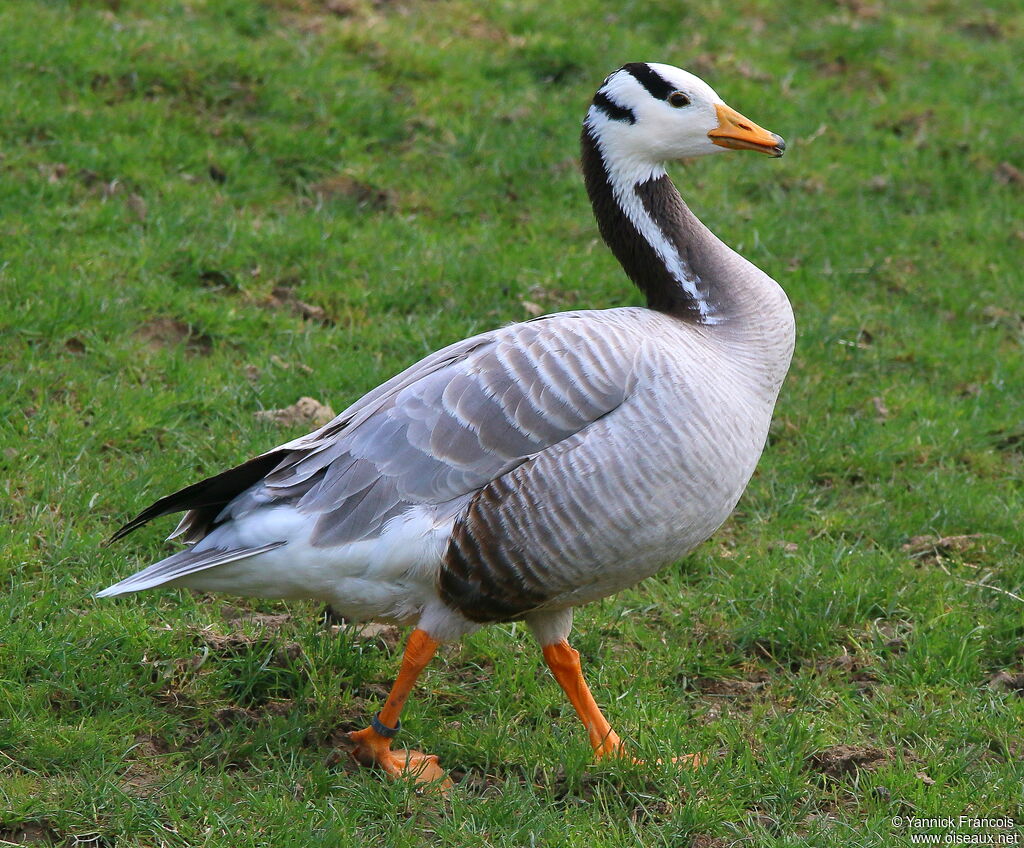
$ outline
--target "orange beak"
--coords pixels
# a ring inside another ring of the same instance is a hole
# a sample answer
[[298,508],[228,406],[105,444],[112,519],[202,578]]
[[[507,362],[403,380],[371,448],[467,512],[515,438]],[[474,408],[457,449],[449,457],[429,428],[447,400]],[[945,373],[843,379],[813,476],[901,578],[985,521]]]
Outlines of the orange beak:
[[736,111],[722,103],[715,104],[720,126],[707,133],[714,144],[731,149],[746,149],[755,150],[776,157],[782,156],[785,149],[785,142],[781,137],[755,124]]

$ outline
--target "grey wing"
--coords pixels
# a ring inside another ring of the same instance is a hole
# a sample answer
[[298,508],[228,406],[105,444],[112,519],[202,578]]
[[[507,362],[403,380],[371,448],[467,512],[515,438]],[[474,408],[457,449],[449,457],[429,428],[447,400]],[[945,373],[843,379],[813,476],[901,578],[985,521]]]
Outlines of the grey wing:
[[[120,539],[152,520],[164,515],[185,511],[185,515],[168,538],[191,544],[203,540],[217,525],[279,495],[270,495],[262,481],[276,470],[283,474],[299,460],[315,456],[336,447],[338,440],[372,416],[401,389],[472,354],[474,350],[487,344],[489,334],[483,334],[456,343],[432,354],[369,392],[320,429],[271,450],[234,467],[160,498],[121,527],[111,536],[109,543]],[[291,482],[301,491],[301,479],[293,477]]]
[[377,536],[388,521],[416,504],[462,504],[489,482],[575,434],[618,407],[628,393],[635,341],[616,326],[569,313],[511,326],[462,343],[462,349],[439,352],[381,387],[319,432],[283,446],[289,452],[263,479],[228,504],[214,523],[245,514],[256,506],[288,501],[315,521],[312,542],[319,547],[336,546]]

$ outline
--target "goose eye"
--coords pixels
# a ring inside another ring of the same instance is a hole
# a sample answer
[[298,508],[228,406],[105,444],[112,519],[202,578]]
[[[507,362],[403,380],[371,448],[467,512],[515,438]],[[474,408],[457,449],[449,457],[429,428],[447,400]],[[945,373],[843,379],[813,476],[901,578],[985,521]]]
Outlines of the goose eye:
[[680,108],[689,105],[691,101],[687,95],[680,91],[676,91],[668,96],[668,101],[673,107]]

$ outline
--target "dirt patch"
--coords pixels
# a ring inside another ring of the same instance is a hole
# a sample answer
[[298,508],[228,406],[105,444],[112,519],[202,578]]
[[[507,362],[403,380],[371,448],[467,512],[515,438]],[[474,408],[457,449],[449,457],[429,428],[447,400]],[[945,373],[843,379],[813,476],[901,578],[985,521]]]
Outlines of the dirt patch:
[[837,745],[823,750],[811,755],[809,762],[811,768],[826,777],[835,780],[851,775],[859,771],[871,771],[892,762],[892,754],[877,748],[866,746]]
[[188,353],[203,355],[211,354],[214,342],[210,336],[195,329],[192,325],[173,318],[162,317],[148,320],[133,332],[133,337],[142,342],[152,351],[159,351],[173,346],[183,345]]
[[397,206],[394,192],[376,187],[346,174],[338,174],[326,178],[310,186],[310,190],[320,202],[338,198],[343,198],[353,201],[359,210],[372,212],[392,210]]
[[288,427],[302,425],[318,428],[324,426],[337,416],[332,408],[310,397],[301,397],[296,403],[288,407],[277,409],[257,411],[254,415],[256,419]]
[[745,678],[697,678],[680,680],[684,689],[698,693],[702,707],[695,711],[695,720],[705,725],[712,724],[722,719],[752,710],[755,703],[769,697],[770,676],[764,672],[753,672]]
[[238,626],[246,624],[252,624],[275,634],[292,621],[292,616],[286,613],[278,614],[266,614],[240,608],[230,605],[224,605],[221,610],[222,617],[234,626]]
[[[195,677],[207,672],[204,666],[215,661],[257,656],[261,658],[261,669],[273,677],[272,669],[302,671],[294,666],[304,652],[298,642],[282,639],[278,631],[290,617],[286,616],[264,616],[254,613],[244,616],[244,620],[268,622],[252,633],[234,629],[227,633],[217,632],[211,627],[190,627],[187,631],[196,641],[199,648],[197,652],[171,659],[143,661],[152,668],[153,681],[163,683],[154,698],[166,708],[191,719],[201,712],[199,705],[188,692]],[[281,691],[267,691],[257,696],[249,692],[251,704],[264,708],[273,701],[281,698]]]
[[62,840],[54,829],[45,822],[26,822],[7,826],[0,826],[0,844],[21,845],[42,845],[49,846],[61,844],[65,844],[67,840]]
[[[993,439],[993,444],[996,449],[1000,451],[1011,452],[1024,452],[1024,431],[1009,432],[1004,430],[994,431],[989,434]],[[1020,316],[1019,324],[1024,328],[1024,316]]]
[[273,647],[273,657],[268,664],[275,665],[288,665],[302,655],[302,649],[300,644],[292,641],[279,644],[263,637],[251,637],[240,634],[233,634],[222,636],[218,634],[208,634],[204,640],[211,649],[220,656],[233,656],[263,647]]
[[477,41],[485,41],[497,44],[504,44],[519,49],[526,47],[528,41],[525,37],[512,34],[492,21],[487,20],[479,15],[471,15],[456,24],[460,36]]
[[199,286],[210,291],[225,291],[233,293],[241,290],[241,286],[232,273],[212,268],[200,268],[195,273],[195,280]]
[[849,59],[847,56],[824,49],[811,49],[798,53],[799,57],[813,64],[819,74],[825,77],[840,77],[842,90],[851,91],[857,88],[871,87],[887,91],[892,85],[891,75],[883,68]]
[[327,634],[336,637],[341,634],[346,634],[358,639],[370,641],[377,641],[393,651],[402,640],[402,630],[398,626],[373,622],[356,622],[350,621],[336,611],[328,604],[323,610],[323,621],[328,627],[318,635]]
[[1017,672],[1001,671],[991,677],[988,683],[989,687],[997,692],[1013,693],[1024,698],[1024,672]]
[[378,642],[392,651],[398,646],[402,637],[401,631],[397,626],[370,622],[368,623],[357,623],[337,624],[329,626],[324,633],[334,637],[344,634],[349,634],[356,638],[361,640]]
[[416,4],[410,0],[406,3],[395,0],[263,0],[264,5],[276,11],[284,25],[295,28],[305,33],[319,33],[334,20],[356,20],[362,25],[370,23],[385,15],[394,14],[411,14]]
[[569,289],[550,288],[535,283],[527,289],[526,298],[519,301],[528,314],[535,317],[548,312],[564,311],[574,307],[580,302],[580,294],[579,290]]
[[67,352],[76,355],[82,355],[87,352],[87,348],[84,342],[79,337],[71,337],[64,342],[64,347]]
[[289,716],[297,707],[297,703],[293,700],[280,700],[264,703],[259,709],[236,706],[228,706],[215,710],[212,717],[212,725],[216,728],[226,728],[240,724],[248,726],[254,726],[271,718]]
[[267,308],[278,310],[289,310],[303,319],[326,325],[333,324],[323,307],[300,300],[296,295],[291,285],[279,285],[274,287],[270,295],[264,303]]
[[273,631],[285,623],[279,619],[290,619],[290,616],[261,616],[254,614],[246,620],[257,621],[261,618],[272,622],[268,632],[253,634],[235,631],[225,634],[218,633],[208,628],[196,628],[191,631],[202,643],[208,651],[198,658],[198,664],[193,666],[196,671],[209,654],[219,657],[238,656],[252,651],[273,650],[273,655],[270,664],[283,666],[288,665],[302,655],[301,644],[293,641],[279,642]]
[[874,20],[882,16],[882,9],[878,6],[863,1],[865,0],[838,0],[837,5],[848,12],[855,17],[867,20]]
[[[986,326],[994,328],[1001,328],[1015,335],[1024,329],[1024,316],[1021,312],[994,305],[988,305],[981,310],[981,315]],[[995,439],[996,447],[1000,447],[1000,442],[1005,441],[999,437],[1003,434],[999,430],[991,434]],[[1014,434],[1010,434],[1009,439],[1014,438]],[[1005,445],[1009,448],[1013,445]]]
[[898,116],[894,119],[890,118],[883,119],[875,122],[874,127],[879,130],[887,131],[899,137],[908,139],[910,143],[919,146],[927,141],[933,127],[935,115],[933,109],[925,110],[912,110]]
[[156,757],[168,754],[171,750],[169,745],[162,739],[153,735],[140,733],[135,738],[135,744],[132,751],[140,756],[149,758]]
[[130,762],[123,776],[125,791],[137,797],[151,797],[166,780],[158,769],[154,767],[153,761],[169,753],[171,748],[163,739],[149,734],[137,734],[134,745],[129,753]]
[[173,100],[199,111],[225,114],[231,111],[247,111],[257,104],[263,83],[262,79],[243,73],[237,73],[230,67],[201,76],[187,73],[178,74],[168,70],[145,69],[141,66],[127,73],[114,76],[106,73],[94,73],[89,81],[89,88],[109,106],[132,100]]
[[124,202],[127,212],[136,220],[140,223],[144,223],[147,217],[148,211],[148,207],[144,198],[140,194],[132,193],[125,196]]
[[136,762],[129,765],[123,776],[123,788],[125,792],[136,797],[148,798],[158,794],[160,787],[166,782],[164,777],[157,772],[150,769],[146,764]]
[[1024,173],[1020,169],[1008,162],[1004,161],[995,168],[995,176],[998,181],[1007,185],[1024,186]]
[[872,640],[876,635],[884,640],[882,647],[895,653],[903,653],[907,647],[907,641],[913,629],[912,622],[900,619],[884,620],[875,620],[873,631],[870,627],[866,631],[866,636]]
[[697,678],[689,682],[691,687],[703,695],[709,696],[733,698],[748,698],[762,691],[768,687],[770,680],[769,674],[762,672],[757,672],[746,678]]
[[870,660],[866,657],[851,655],[845,651],[841,654],[815,662],[815,670],[822,675],[836,675],[847,679],[863,689],[874,685],[878,679],[877,675],[871,667]]
[[326,763],[329,767],[341,766],[348,771],[353,771],[357,766],[352,756],[355,746],[348,734],[352,731],[362,729],[362,726],[353,725],[352,727],[340,727],[335,729],[326,739],[322,741],[325,746],[330,748],[330,752],[327,756]]
[[962,561],[966,554],[985,554],[987,550],[983,540],[994,538],[989,534],[967,534],[947,536],[926,535],[913,537],[900,549],[924,565],[941,565],[950,560]]
[[1005,38],[1005,33],[1003,27],[994,19],[979,20],[967,21],[961,24],[960,31],[969,36],[981,40],[1001,40]]
[[[167,780],[155,758],[171,752],[238,769],[250,768],[248,747],[237,740],[247,738],[246,728],[264,727],[277,719],[288,718],[308,726],[299,744],[304,748],[330,750],[332,763],[347,762],[349,745],[346,732],[363,728],[390,693],[390,677],[379,682],[345,683],[346,697],[333,707],[326,722],[316,719],[322,706],[317,698],[302,695],[306,670],[302,664],[303,646],[289,639],[293,617],[288,614],[268,614],[226,604],[220,611],[226,622],[186,630],[196,648],[177,658],[152,662],[154,681],[162,684],[154,697],[167,711],[179,715],[178,730],[170,744],[151,736],[138,736],[122,779],[126,791],[139,797],[160,793]],[[402,637],[398,627],[373,623],[333,625],[320,631],[315,638],[328,639],[343,631],[393,650]],[[208,673],[224,677],[228,676],[213,704],[208,694],[199,700],[192,691]],[[258,680],[251,678],[254,662],[259,665]],[[230,677],[236,664],[242,669],[241,677]]]

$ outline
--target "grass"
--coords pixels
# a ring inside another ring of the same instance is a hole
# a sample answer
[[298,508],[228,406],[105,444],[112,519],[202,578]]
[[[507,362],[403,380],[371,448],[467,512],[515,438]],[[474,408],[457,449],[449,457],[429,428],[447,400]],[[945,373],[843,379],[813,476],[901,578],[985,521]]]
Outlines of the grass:
[[[0,372],[4,617],[0,625],[0,843],[117,846],[784,846],[908,845],[912,828],[892,825],[893,816],[1023,816],[1024,376],[1021,53],[1024,14],[1009,0],[901,2],[508,3],[281,0],[7,1],[0,6]],[[338,410],[410,362],[446,343],[530,313],[639,302],[597,237],[576,167],[578,122],[595,87],[609,70],[636,58],[672,62],[702,73],[735,108],[786,137],[790,152],[778,162],[738,153],[673,169],[683,194],[713,230],[786,285],[798,317],[800,339],[763,462],[736,514],[711,543],[637,588],[580,611],[575,640],[613,725],[650,761],[698,749],[712,754],[704,770],[590,764],[586,738],[521,626],[492,627],[442,652],[403,716],[409,742],[436,752],[462,781],[446,803],[330,756],[339,734],[366,721],[398,665],[393,640],[330,634],[315,604],[252,602],[160,591],[109,603],[90,594],[168,550],[157,527],[108,549],[100,541],[149,500],[304,431],[253,417],[309,394]]]

